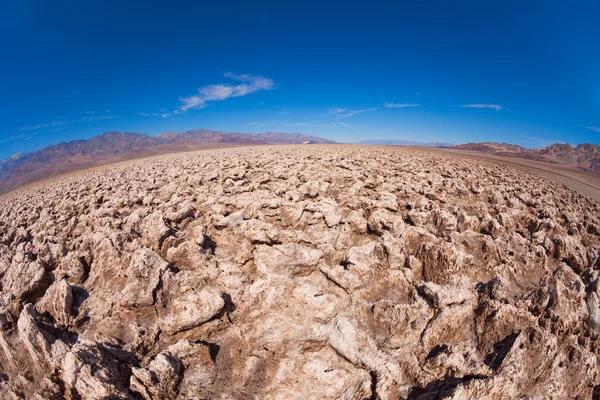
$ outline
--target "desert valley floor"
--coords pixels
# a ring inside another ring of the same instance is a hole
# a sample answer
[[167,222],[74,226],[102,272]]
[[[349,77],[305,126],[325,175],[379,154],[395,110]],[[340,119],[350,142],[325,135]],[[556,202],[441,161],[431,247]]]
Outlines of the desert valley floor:
[[562,399],[600,399],[600,280],[600,205],[595,199],[593,185],[582,193],[562,185],[559,178],[538,176],[520,167],[454,153],[417,149],[327,145],[232,148],[161,156],[105,166],[60,177],[0,196],[0,397],[10,399]]

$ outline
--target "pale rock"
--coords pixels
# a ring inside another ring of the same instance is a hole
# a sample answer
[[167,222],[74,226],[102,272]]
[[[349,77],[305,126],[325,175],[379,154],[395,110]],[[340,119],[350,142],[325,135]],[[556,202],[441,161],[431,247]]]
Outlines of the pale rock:
[[299,275],[307,275],[316,269],[317,264],[323,256],[323,252],[319,250],[297,244],[286,244],[282,245],[267,246],[263,245],[257,247],[254,261],[258,270],[264,274],[280,274],[292,276]]
[[163,241],[170,235],[171,231],[170,227],[166,225],[162,212],[157,211],[144,218],[141,224],[142,238],[147,239],[147,243],[151,245],[154,249],[158,250],[162,244]]
[[156,288],[159,284],[162,273],[168,268],[169,264],[159,255],[153,251],[146,248],[141,248],[134,253],[128,266],[124,272],[126,285],[121,291],[121,295],[119,296],[120,304],[125,307],[137,307],[150,306],[154,304],[154,297]]
[[73,299],[72,289],[68,282],[64,279],[52,284],[48,289],[44,295],[36,305],[38,312],[43,313],[47,313],[52,316],[57,325],[64,328],[68,327],[70,318],[72,313]]
[[184,367],[180,359],[169,352],[165,351],[160,353],[144,368],[132,368],[132,374],[130,380],[130,386],[132,390],[140,394],[146,400],[157,400],[162,399],[175,398],[178,392],[178,387]]
[[217,315],[222,310],[225,305],[221,292],[217,288],[211,287],[204,287],[196,289],[191,289],[180,294],[171,300],[161,312],[162,315],[158,323],[164,331],[171,334],[184,330],[187,330],[201,325]]

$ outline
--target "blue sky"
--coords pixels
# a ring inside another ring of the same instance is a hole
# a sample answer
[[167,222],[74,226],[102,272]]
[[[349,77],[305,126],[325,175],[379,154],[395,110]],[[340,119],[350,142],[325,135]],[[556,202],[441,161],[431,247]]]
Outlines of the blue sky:
[[311,2],[278,2],[130,1],[40,1],[32,0],[0,5],[0,83],[1,126],[0,131],[0,159],[17,152],[34,150],[56,142],[91,137],[106,131],[129,131],[152,134],[196,128],[250,132],[279,131],[312,134],[347,142],[378,138],[461,143],[472,141],[501,141],[536,147],[556,142],[600,142],[600,1],[511,1]]

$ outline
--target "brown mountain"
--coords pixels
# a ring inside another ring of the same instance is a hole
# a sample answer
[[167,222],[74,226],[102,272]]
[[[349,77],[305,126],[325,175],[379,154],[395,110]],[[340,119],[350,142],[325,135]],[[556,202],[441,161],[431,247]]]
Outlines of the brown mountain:
[[577,167],[582,169],[600,172],[600,146],[593,144],[580,144],[575,147],[568,143],[564,144],[557,143],[547,147],[535,149],[527,149],[520,146],[503,143],[487,142],[481,143],[470,143],[452,146],[455,149],[485,152],[496,155],[515,157],[564,165]]
[[127,132],[108,132],[90,139],[59,143],[34,152],[17,154],[0,162],[0,193],[4,193],[24,185],[53,176],[103,164],[151,155],[190,150],[218,145],[253,144],[259,145],[272,144],[293,144],[336,143],[327,139],[295,133],[268,132],[259,134],[222,132],[203,129],[195,129],[182,132],[167,132],[156,136]]

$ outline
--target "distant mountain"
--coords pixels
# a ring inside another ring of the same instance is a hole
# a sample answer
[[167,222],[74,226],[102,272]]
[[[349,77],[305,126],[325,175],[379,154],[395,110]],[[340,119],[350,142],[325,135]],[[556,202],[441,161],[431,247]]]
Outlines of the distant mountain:
[[212,143],[253,144],[301,144],[336,143],[333,141],[313,136],[305,135],[298,133],[291,133],[271,132],[255,134],[247,133],[239,133],[235,132],[231,133],[201,129],[195,129],[182,132],[168,132],[161,134],[156,137],[160,142],[171,144],[189,144]]
[[335,142],[322,138],[295,133],[270,132],[257,134],[220,132],[203,129],[195,129],[182,132],[167,132],[156,136],[127,132],[108,132],[87,140],[78,140],[52,145],[38,151],[27,153],[18,153],[7,159],[0,161],[0,193],[5,193],[18,187],[49,177],[107,163],[157,154],[196,149],[202,147],[223,144],[322,144]]
[[568,143],[564,144],[557,143],[547,147],[535,149],[527,149],[520,146],[503,143],[487,142],[482,143],[470,143],[452,146],[452,148],[456,149],[485,152],[496,155],[505,156],[516,157],[577,167],[584,169],[600,172],[600,146],[593,144],[580,144],[575,147]]
[[402,140],[386,139],[370,139],[359,142],[358,144],[381,145],[386,145],[409,146],[415,146],[438,147],[449,147],[453,145],[451,143],[439,142],[422,142]]

